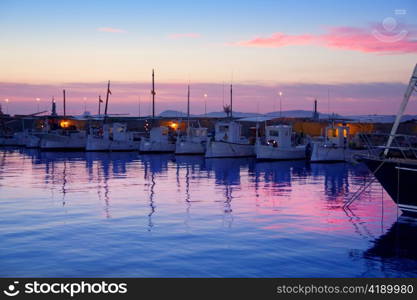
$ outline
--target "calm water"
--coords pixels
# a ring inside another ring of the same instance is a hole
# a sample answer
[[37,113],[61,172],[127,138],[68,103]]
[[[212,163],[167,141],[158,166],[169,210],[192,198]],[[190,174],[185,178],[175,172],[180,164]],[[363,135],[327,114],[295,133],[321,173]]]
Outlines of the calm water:
[[363,165],[353,166],[347,164],[309,165],[304,162],[286,162],[260,163],[250,159],[216,159],[206,160],[202,157],[176,157],[172,155],[140,155],[136,153],[48,153],[35,150],[1,149],[0,155],[0,276],[65,276],[196,277],[390,277],[417,276],[417,220],[397,216],[397,209],[378,183],[374,183],[346,213],[341,207],[348,197],[372,177]]

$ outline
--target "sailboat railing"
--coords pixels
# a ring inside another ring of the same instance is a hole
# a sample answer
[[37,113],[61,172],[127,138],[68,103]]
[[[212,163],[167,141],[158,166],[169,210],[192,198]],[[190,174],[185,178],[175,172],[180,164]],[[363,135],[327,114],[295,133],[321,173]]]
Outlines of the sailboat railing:
[[[417,159],[417,136],[412,135],[398,134],[394,135],[386,134],[372,133],[374,134],[366,134],[362,133],[359,136],[364,145],[368,149],[370,156],[381,156],[381,151],[388,154],[385,155],[386,158],[392,157],[407,159]],[[390,146],[387,146],[386,140],[391,140]],[[398,157],[398,153],[400,156]]]

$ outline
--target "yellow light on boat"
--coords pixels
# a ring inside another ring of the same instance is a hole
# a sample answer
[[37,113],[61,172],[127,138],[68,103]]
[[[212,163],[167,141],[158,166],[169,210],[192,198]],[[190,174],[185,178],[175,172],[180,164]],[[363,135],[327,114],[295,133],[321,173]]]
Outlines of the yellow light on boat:
[[68,121],[64,121],[64,120],[60,122],[60,127],[64,128],[68,128],[70,124],[69,123]]
[[170,124],[170,127],[175,130],[178,128],[178,124],[173,122]]

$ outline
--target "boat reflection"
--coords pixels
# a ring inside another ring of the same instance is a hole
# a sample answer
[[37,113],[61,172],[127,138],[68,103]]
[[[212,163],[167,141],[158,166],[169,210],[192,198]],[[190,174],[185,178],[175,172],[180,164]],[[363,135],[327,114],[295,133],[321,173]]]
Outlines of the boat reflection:
[[382,263],[381,270],[383,272],[388,276],[396,270],[402,270],[405,272],[409,272],[409,276],[412,277],[417,267],[417,242],[415,238],[417,235],[417,220],[411,217],[401,216],[386,233],[373,241],[373,246],[363,253],[365,258],[375,260]]
[[206,160],[206,166],[208,174],[208,178],[211,178],[211,174],[214,172],[215,182],[217,185],[227,185],[225,186],[239,185],[241,177],[241,169],[243,168],[248,169],[249,173],[253,172],[255,164],[255,160],[251,158],[235,158],[231,159],[219,158],[212,158]]
[[144,155],[140,155],[139,159],[142,163],[144,167],[145,177],[147,177],[149,172],[153,174],[158,173],[162,173],[167,172],[168,168],[168,163],[170,162],[174,162],[174,155],[172,154],[148,154]]
[[376,257],[383,259],[401,258],[406,259],[417,260],[417,242],[414,237],[417,236],[417,220],[414,218],[402,216],[392,226],[389,230],[374,241],[374,245],[364,253],[365,256]]

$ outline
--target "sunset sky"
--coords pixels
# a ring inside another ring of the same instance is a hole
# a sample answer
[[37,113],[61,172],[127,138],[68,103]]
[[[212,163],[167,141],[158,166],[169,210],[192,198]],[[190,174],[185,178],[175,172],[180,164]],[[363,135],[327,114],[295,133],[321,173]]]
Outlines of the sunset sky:
[[[204,113],[204,94],[207,94],[208,111],[221,111],[223,101],[228,101],[230,81],[234,83],[235,110],[264,113],[277,108],[278,91],[283,91],[283,110],[302,109],[311,110],[314,99],[318,98],[320,111],[344,114],[395,114],[412,70],[417,62],[417,4],[416,0],[402,1],[214,1],[96,1],[18,1],[0,0],[0,97],[3,109],[11,113],[34,113],[37,109],[36,98],[40,98],[40,109],[49,109],[52,96],[58,101],[58,111],[63,87],[67,90],[70,113],[77,114],[84,112],[84,102],[90,112],[96,113],[98,94],[105,95],[107,79],[112,81],[110,112],[138,115],[140,96],[141,115],[149,113],[150,83],[152,67],[156,71],[157,113],[167,109],[186,110],[186,84],[191,82],[192,113]],[[406,113],[417,114],[417,105],[415,96]],[[328,90],[330,95],[330,110],[327,103]]]

